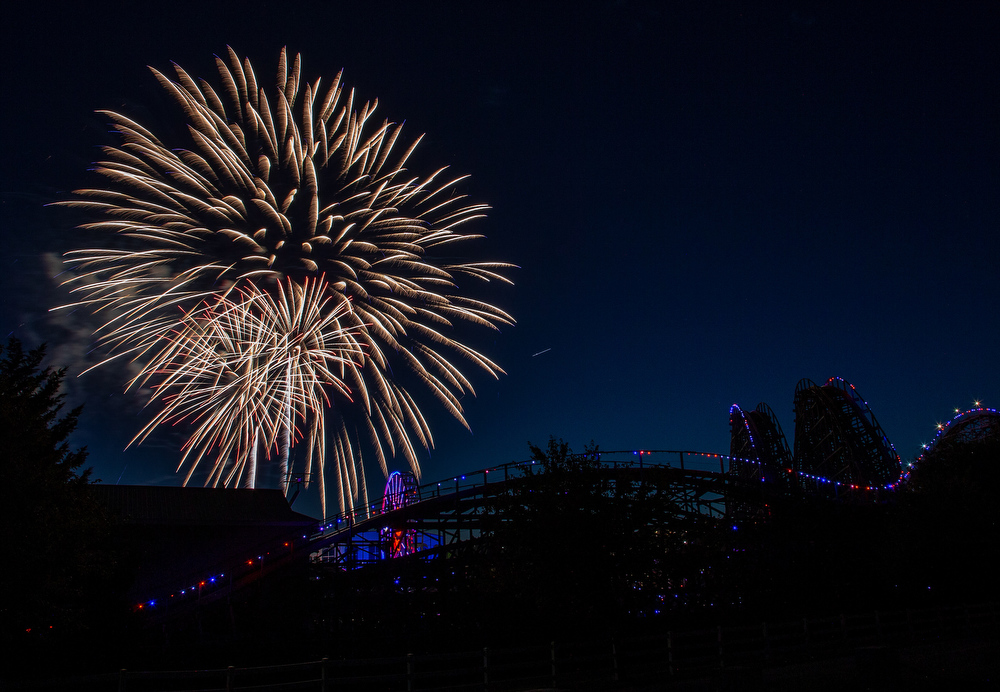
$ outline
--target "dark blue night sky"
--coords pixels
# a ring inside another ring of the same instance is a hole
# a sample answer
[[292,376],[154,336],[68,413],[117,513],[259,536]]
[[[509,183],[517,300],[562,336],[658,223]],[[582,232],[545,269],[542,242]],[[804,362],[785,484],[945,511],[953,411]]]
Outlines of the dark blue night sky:
[[[88,333],[98,323],[82,315],[49,315],[45,310],[70,299],[52,279],[58,254],[77,245],[66,213],[42,206],[90,183],[86,168],[114,138],[96,109],[124,110],[152,129],[177,127],[162,116],[165,99],[145,65],[165,69],[175,60],[192,74],[215,78],[213,55],[231,45],[263,74],[272,74],[281,45],[302,54],[306,79],[340,70],[363,98],[379,98],[382,117],[405,122],[409,138],[427,132],[412,165],[428,171],[442,164],[473,175],[465,191],[494,208],[482,225],[485,255],[519,264],[514,287],[491,295],[519,321],[503,334],[470,333],[469,340],[508,371],[499,383],[476,376],[477,398],[464,401],[473,435],[427,403],[438,446],[423,465],[426,481],[529,456],[526,444],[561,436],[578,449],[592,439],[605,449],[681,449],[728,452],[728,407],[770,403],[790,439],[794,428],[792,401],[797,380],[840,376],[857,385],[904,460],[911,458],[955,408],[1000,404],[1000,18],[994,3],[744,3],[579,2],[570,13],[551,3],[288,3],[259,0],[242,3],[158,3],[154,11],[123,2],[90,2],[57,12],[26,4],[12,10],[3,30],[2,227],[4,252],[2,329],[32,345],[48,340],[53,361],[75,373],[93,361]],[[96,477],[115,483],[180,483],[172,473],[181,435],[166,432],[146,447],[120,451],[146,419],[141,398],[120,392],[126,373],[110,368],[71,381],[72,400],[87,403],[77,443],[88,445]]]

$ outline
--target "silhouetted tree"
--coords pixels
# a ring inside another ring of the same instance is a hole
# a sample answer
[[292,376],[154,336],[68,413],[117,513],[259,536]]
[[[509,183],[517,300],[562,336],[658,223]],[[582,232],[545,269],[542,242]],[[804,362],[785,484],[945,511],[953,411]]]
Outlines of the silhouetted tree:
[[792,492],[768,498],[768,518],[755,524],[742,525],[730,536],[734,549],[724,572],[718,576],[739,603],[742,616],[765,620],[790,619],[803,616],[858,612],[886,607],[887,587],[883,566],[884,539],[890,507],[883,505],[841,502]]
[[12,337],[5,346],[0,345],[0,523],[0,552],[6,565],[0,571],[0,636],[4,642],[45,639],[52,640],[89,628],[94,616],[86,607],[94,602],[94,594],[105,591],[98,578],[108,572],[112,561],[102,548],[106,527],[102,512],[87,492],[91,469],[82,469],[87,456],[86,449],[71,449],[67,440],[76,427],[81,407],[62,414],[64,396],[59,392],[65,369],[41,368],[45,347],[25,352],[20,342]]
[[589,630],[616,630],[645,617],[697,608],[708,597],[707,576],[713,558],[722,558],[719,527],[710,517],[685,515],[676,505],[669,478],[653,469],[615,469],[599,462],[599,450],[591,444],[582,454],[574,454],[566,442],[550,439],[546,450],[530,445],[534,465],[525,465],[523,478],[490,504],[483,526],[484,558],[477,581],[486,602],[495,605],[497,617],[521,625],[528,621],[544,633],[582,635]]

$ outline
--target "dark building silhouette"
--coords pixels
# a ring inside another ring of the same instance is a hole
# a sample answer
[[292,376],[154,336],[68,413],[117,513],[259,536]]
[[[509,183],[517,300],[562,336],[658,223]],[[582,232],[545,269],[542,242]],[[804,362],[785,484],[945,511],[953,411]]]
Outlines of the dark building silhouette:
[[272,552],[275,547],[310,533],[317,521],[292,510],[281,491],[268,489],[234,489],[148,486],[114,486],[97,484],[92,487],[95,496],[118,525],[124,545],[131,550],[136,571],[127,595],[132,602],[140,602],[190,586],[194,586],[207,575],[225,574],[226,570],[260,551]]

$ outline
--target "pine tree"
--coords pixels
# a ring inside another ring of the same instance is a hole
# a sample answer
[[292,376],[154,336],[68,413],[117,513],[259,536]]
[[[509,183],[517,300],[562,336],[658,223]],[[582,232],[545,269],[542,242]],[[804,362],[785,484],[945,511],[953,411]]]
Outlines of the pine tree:
[[0,345],[0,513],[3,529],[0,533],[0,553],[7,564],[0,572],[0,641],[20,640],[29,637],[59,638],[66,633],[86,628],[83,621],[88,589],[95,577],[106,568],[96,547],[103,538],[105,523],[88,490],[91,470],[82,468],[88,455],[85,448],[72,450],[67,439],[76,427],[82,406],[63,414],[64,395],[59,392],[66,369],[42,368],[45,346],[25,352],[19,340],[11,338],[5,346]]

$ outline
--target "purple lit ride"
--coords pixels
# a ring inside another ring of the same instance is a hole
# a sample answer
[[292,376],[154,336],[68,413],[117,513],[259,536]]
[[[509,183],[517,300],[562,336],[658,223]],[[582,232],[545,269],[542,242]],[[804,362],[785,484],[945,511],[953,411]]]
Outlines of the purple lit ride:
[[[417,480],[414,474],[395,471],[389,475],[386,483],[381,505],[381,514],[385,515],[405,507],[416,502],[419,498]],[[418,552],[416,529],[398,525],[383,526],[380,530],[381,555],[385,558],[393,558],[406,556]]]

